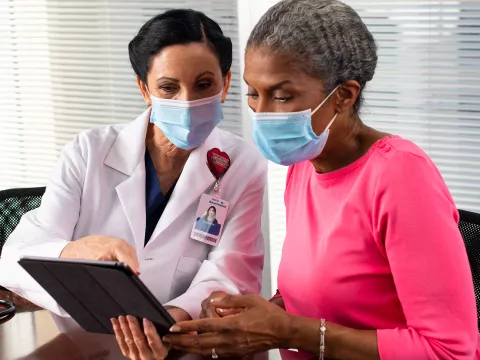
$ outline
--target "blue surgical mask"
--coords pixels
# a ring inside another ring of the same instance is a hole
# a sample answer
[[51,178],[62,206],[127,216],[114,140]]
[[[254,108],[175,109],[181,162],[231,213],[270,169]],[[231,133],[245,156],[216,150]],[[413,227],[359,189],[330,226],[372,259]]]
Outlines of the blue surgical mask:
[[312,128],[312,116],[327,100],[337,89],[337,87],[330,93],[314,111],[308,110],[298,112],[284,113],[256,113],[250,109],[250,113],[253,123],[253,137],[256,144],[262,154],[268,159],[278,164],[289,166],[301,162],[312,159],[320,155],[327,141],[330,127],[338,115],[336,114],[319,137],[314,132]]
[[150,118],[150,122],[158,126],[169,141],[179,148],[189,150],[198,147],[206,140],[213,130],[223,118],[222,103],[221,105],[222,93],[211,97],[191,101],[187,101],[164,99],[158,98],[151,95],[152,107]]

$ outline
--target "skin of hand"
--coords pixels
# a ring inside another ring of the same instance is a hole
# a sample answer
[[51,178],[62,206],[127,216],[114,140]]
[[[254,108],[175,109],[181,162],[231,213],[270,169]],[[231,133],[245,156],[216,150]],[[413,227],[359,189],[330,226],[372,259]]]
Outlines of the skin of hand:
[[[152,322],[143,318],[143,331],[136,317],[130,315],[126,317],[122,316],[117,319],[111,319],[114,333],[123,355],[133,360],[163,360],[169,355],[170,348],[164,345]],[[181,322],[191,320],[190,315],[182,309],[174,307],[170,307],[166,309],[176,322]]]
[[[310,353],[314,356],[318,356],[320,352],[319,342],[320,336],[320,320],[288,314],[281,306],[253,294],[243,296],[229,296],[213,299],[212,303],[217,307],[226,309],[243,308],[244,311],[234,315],[221,318],[190,321],[176,324],[170,330],[171,334],[164,336],[163,343],[178,351],[206,356],[212,356],[213,348],[219,357],[236,357],[254,354],[272,349],[297,349]],[[327,321],[326,326],[328,330],[325,339],[325,358],[330,358],[350,360],[376,360],[380,359],[378,350],[376,330],[362,330],[350,328],[333,323]]]
[[[243,296],[230,296],[212,299],[211,303],[224,309],[243,309],[243,311],[234,315],[221,318],[205,319],[180,323],[173,326],[171,332],[180,334],[169,334],[163,338],[165,344],[170,344],[171,348],[188,353],[206,356],[212,356],[212,349],[215,349],[217,355],[221,357],[244,356],[276,348],[288,348],[290,315],[285,312],[281,307],[255,295],[245,295]],[[196,331],[198,335],[188,334]]]
[[200,315],[200,319],[209,318],[218,318],[236,314],[243,311],[245,309],[224,309],[215,307],[212,303],[212,299],[217,299],[215,298],[221,299],[230,295],[223,291],[213,291],[211,295],[202,302],[202,310]]
[[284,310],[286,310],[284,302],[283,297],[277,297],[270,300],[271,303],[275,304],[280,307]]
[[139,262],[134,248],[129,244],[125,240],[113,237],[95,235],[91,235],[72,242],[67,245],[63,250],[60,256],[62,258],[89,260],[95,260],[116,261],[124,263],[130,267],[138,276],[139,272]]

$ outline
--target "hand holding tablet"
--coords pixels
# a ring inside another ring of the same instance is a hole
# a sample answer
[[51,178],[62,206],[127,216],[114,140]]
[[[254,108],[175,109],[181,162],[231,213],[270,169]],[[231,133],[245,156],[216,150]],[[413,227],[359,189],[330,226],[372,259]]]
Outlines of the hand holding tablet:
[[19,260],[19,264],[36,280],[83,329],[89,332],[95,333],[114,334],[111,319],[130,315],[142,322],[143,319],[149,319],[160,336],[166,334],[175,322],[168,312],[151,293],[134,272],[123,263],[107,261],[97,261],[31,257],[24,257]]

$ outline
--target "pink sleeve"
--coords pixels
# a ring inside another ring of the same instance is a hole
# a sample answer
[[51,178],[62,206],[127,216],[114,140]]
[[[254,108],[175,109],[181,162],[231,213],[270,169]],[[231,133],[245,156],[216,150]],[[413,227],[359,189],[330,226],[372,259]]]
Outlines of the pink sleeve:
[[471,274],[463,240],[457,226],[458,212],[440,174],[430,159],[410,153],[402,152],[390,159],[388,167],[382,175],[377,190],[374,207],[375,231],[380,247],[385,250],[407,323],[406,328],[384,329],[377,331],[379,353],[382,360],[414,359],[473,359],[477,346],[478,335],[475,299]]
[[281,298],[282,296],[279,290],[277,288],[275,295],[268,301],[271,301],[277,298]]

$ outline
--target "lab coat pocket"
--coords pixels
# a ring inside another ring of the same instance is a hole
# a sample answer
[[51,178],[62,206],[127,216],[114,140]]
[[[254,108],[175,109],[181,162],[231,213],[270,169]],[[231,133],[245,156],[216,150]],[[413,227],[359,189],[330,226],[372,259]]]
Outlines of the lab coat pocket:
[[178,263],[173,279],[170,295],[170,299],[174,299],[179,296],[185,293],[189,287],[192,281],[199,270],[202,264],[197,258],[185,257],[181,257]]

